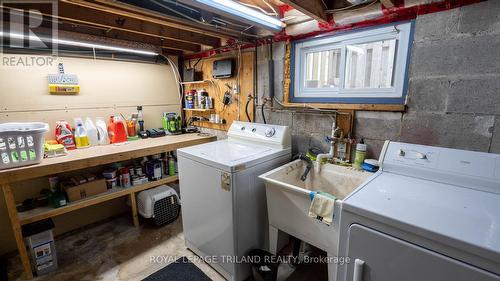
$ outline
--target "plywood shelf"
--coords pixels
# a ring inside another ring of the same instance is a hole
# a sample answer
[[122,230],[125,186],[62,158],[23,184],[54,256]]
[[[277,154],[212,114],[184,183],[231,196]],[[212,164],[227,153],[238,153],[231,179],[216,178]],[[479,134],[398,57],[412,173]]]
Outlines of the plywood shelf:
[[193,121],[193,125],[194,124],[198,126],[205,126],[207,125],[212,126],[216,126],[223,127],[227,125],[226,123],[216,123],[208,121]]
[[197,109],[186,108],[182,109],[185,111],[189,111],[204,112],[212,112],[216,110],[212,108],[213,109]]
[[179,135],[171,135],[163,137],[143,139],[133,141],[120,145],[113,145],[97,146],[84,149],[68,150],[68,155],[60,157],[43,159],[40,164],[4,170],[0,170],[0,184],[6,184],[19,181],[61,173],[122,161],[135,159],[140,157],[162,153],[175,150],[179,148],[208,142],[217,139],[213,136],[200,136],[196,134],[183,134]]
[[122,188],[118,187],[111,189],[106,192],[80,200],[68,203],[67,205],[58,208],[48,207],[42,207],[27,211],[18,213],[20,224],[23,225],[49,218],[57,216],[90,206],[98,204],[121,197],[129,195],[164,184],[174,182],[178,180],[178,176],[171,176],[158,180],[127,188]]
[[212,82],[209,80],[200,80],[202,81],[198,81],[182,82],[181,84],[185,85],[194,84],[204,84]]

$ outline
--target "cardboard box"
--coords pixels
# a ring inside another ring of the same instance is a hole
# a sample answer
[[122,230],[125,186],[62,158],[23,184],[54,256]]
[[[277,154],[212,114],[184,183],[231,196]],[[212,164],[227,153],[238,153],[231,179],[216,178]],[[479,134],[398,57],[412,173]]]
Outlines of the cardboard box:
[[98,179],[84,184],[73,186],[65,186],[64,189],[70,202],[79,200],[95,195],[106,192],[107,188],[105,179]]

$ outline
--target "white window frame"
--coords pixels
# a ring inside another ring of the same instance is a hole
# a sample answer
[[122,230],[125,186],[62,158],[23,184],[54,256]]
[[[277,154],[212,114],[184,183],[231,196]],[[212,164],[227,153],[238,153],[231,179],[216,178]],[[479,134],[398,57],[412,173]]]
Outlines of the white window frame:
[[[295,44],[294,57],[294,86],[293,97],[298,98],[396,98],[403,98],[404,92],[409,52],[410,48],[412,31],[412,22],[406,22],[404,23],[396,24],[359,31],[350,32],[338,35],[304,41]],[[393,86],[390,88],[373,88],[351,89],[345,88],[346,61],[347,51],[346,46],[352,44],[359,44],[392,39],[396,39],[396,52],[393,76]],[[306,58],[308,53],[333,49],[341,49],[340,78],[340,84],[338,88],[305,88],[306,68]]]

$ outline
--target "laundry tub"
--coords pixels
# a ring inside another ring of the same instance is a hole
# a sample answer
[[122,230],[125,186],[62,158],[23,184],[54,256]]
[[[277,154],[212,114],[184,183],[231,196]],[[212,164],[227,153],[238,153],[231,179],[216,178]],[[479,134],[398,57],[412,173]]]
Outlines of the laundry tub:
[[[342,200],[370,177],[372,173],[356,170],[352,168],[329,164],[323,164],[320,173],[315,169],[311,170],[305,181],[300,180],[305,168],[305,162],[301,160],[296,160],[260,176],[265,182],[269,222],[270,242],[270,251],[275,255],[286,242],[286,233],[329,253],[336,255],[339,219]],[[329,226],[308,216],[311,199],[311,194],[315,191],[327,192],[339,199],[335,201],[333,223]]]

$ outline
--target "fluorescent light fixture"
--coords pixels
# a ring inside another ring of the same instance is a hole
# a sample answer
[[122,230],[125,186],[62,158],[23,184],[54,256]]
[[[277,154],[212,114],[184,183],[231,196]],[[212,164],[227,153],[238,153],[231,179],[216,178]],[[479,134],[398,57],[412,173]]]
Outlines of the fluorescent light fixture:
[[286,25],[280,20],[276,18],[267,15],[263,13],[246,6],[240,4],[234,1],[228,0],[194,0],[197,2],[228,13],[248,20],[269,28],[276,30],[282,30]]
[[72,46],[85,47],[95,49],[99,49],[115,51],[131,53],[143,55],[148,55],[152,56],[159,55],[156,53],[151,51],[139,50],[135,49],[118,47],[106,45],[82,42],[70,40],[58,39],[47,38],[35,36],[26,36],[21,34],[11,33],[4,33],[0,31],[0,37],[8,37],[18,39],[24,39],[26,38],[32,41],[49,41],[57,44],[64,45]]

